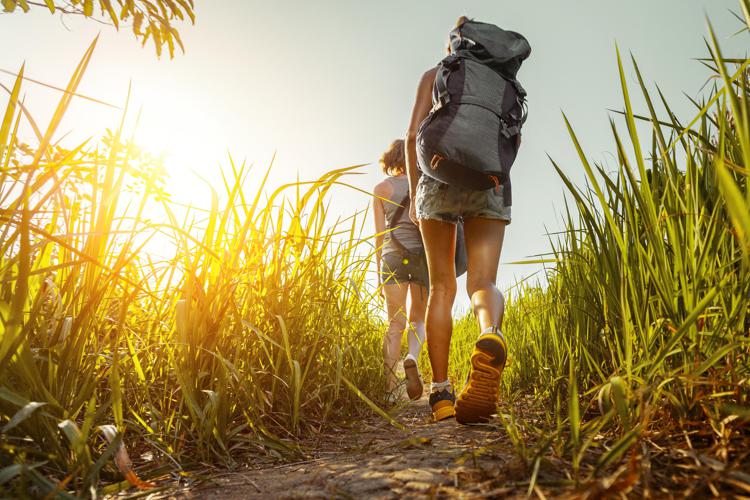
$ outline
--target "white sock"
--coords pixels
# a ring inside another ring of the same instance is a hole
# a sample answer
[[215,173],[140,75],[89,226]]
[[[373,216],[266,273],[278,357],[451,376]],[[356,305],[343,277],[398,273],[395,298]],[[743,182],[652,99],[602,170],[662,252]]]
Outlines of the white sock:
[[426,334],[425,329],[425,323],[422,321],[418,322],[410,322],[407,332],[408,348],[409,357],[410,355],[415,361],[418,360],[422,347],[424,343]]
[[494,326],[486,328],[486,329],[480,333],[480,337],[487,334],[491,334],[493,333],[497,335],[498,335],[504,339],[504,336],[499,327]]
[[434,380],[431,384],[431,393],[439,392],[445,390],[450,391],[451,389],[451,384],[449,380],[445,380],[447,381],[439,382],[434,382]]

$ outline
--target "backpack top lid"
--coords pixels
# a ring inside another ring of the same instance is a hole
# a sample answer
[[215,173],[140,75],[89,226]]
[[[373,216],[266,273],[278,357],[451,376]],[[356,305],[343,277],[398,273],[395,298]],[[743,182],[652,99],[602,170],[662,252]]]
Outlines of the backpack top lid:
[[504,30],[492,24],[469,20],[450,32],[450,44],[452,52],[460,57],[471,59],[490,67],[509,78],[514,79],[523,61],[530,55],[531,49],[529,42],[519,33]]

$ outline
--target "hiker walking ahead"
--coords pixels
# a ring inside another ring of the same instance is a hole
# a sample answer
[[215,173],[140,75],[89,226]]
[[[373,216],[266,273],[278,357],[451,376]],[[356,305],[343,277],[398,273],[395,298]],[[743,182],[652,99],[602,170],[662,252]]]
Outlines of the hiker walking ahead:
[[[404,331],[408,334],[408,353],[403,362],[407,383],[407,393],[411,399],[419,399],[424,391],[416,364],[425,338],[425,312],[428,280],[427,269],[421,237],[418,229],[409,217],[408,205],[410,201],[405,164],[404,140],[395,140],[380,158],[380,164],[387,177],[374,187],[373,209],[377,236],[376,243],[377,269],[382,292],[385,298],[388,317],[388,327],[384,337],[383,350],[389,403],[397,400],[395,370],[401,354],[401,344]],[[410,299],[407,330],[407,294]]]
[[[511,220],[509,171],[520,145],[520,130],[525,118],[525,92],[514,76],[530,52],[529,43],[519,34],[461,17],[450,35],[449,55],[435,68],[425,72],[419,84],[407,137],[406,161],[412,200],[410,216],[419,223],[425,247],[430,277],[430,290],[426,318],[427,340],[433,376],[430,400],[435,421],[455,416],[460,423],[486,422],[495,413],[500,380],[507,354],[506,342],[501,330],[505,300],[495,284],[505,229]],[[456,222],[463,220],[468,263],[467,289],[480,334],[473,350],[469,377],[457,400],[448,378],[449,345],[452,331],[452,308],[457,288],[454,264],[456,241]]]

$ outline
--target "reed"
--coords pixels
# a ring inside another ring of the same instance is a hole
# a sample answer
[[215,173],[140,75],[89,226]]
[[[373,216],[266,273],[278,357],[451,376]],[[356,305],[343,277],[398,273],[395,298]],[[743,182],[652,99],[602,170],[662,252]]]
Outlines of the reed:
[[[146,487],[152,478],[202,462],[227,466],[248,456],[299,457],[301,435],[364,411],[374,411],[400,426],[376,405],[383,394],[382,318],[376,292],[366,278],[373,252],[364,230],[366,212],[334,221],[328,211],[331,190],[346,184],[356,167],[334,170],[315,180],[267,189],[265,175],[230,159],[206,210],[170,202],[168,182],[147,155],[123,136],[122,124],[100,143],[64,148],[52,141],[96,48],[93,42],[76,68],[49,124],[40,128],[21,102],[22,67],[0,123],[0,486],[8,494],[71,498],[133,485]],[[504,328],[511,349],[502,389],[505,404],[499,421],[529,467],[529,493],[541,477],[563,478],[566,485],[609,479],[596,485],[603,495],[648,488],[652,462],[664,456],[664,470],[683,457],[682,471],[722,473],[727,485],[748,492],[750,480],[741,469],[750,418],[750,194],[747,183],[750,161],[750,60],[725,58],[711,30],[706,60],[714,84],[688,123],[679,120],[660,91],[655,98],[646,88],[635,60],[631,61],[647,111],[635,112],[621,55],[616,54],[624,105],[620,121],[610,121],[619,164],[614,175],[589,160],[570,123],[565,121],[588,181],[579,188],[552,162],[568,192],[564,232],[550,237],[550,253],[538,261],[549,265],[544,285],[519,284],[509,293]],[[477,330],[468,315],[455,323],[449,376],[460,388]],[[22,124],[34,132],[34,146],[22,144],[18,134]],[[750,0],[739,1],[750,28]],[[638,131],[638,122],[651,128],[646,141]],[[125,451],[152,458],[131,462]],[[157,245],[164,259],[146,250]],[[249,188],[248,175],[262,181]],[[420,361],[429,380],[426,356]],[[530,398],[541,411],[528,410]]]
[[[712,73],[712,86],[702,102],[694,102],[697,113],[687,124],[674,114],[660,90],[656,98],[648,91],[634,58],[631,62],[646,109],[641,115],[634,110],[624,64],[618,49],[617,60],[624,106],[619,120],[610,122],[618,163],[616,173],[610,174],[587,158],[571,123],[563,117],[587,178],[585,187],[574,186],[560,166],[551,160],[569,194],[563,233],[550,237],[551,252],[538,262],[549,264],[544,286],[522,285],[510,298],[504,328],[509,338],[512,361],[503,380],[506,400],[519,392],[533,394],[552,411],[542,427],[531,433],[554,455],[566,458],[575,477],[582,461],[589,460],[588,480],[627,457],[643,459],[646,449],[668,437],[694,435],[695,445],[719,461],[727,471],[734,468],[748,437],[747,424],[750,413],[750,259],[750,194],[747,183],[750,161],[750,60],[724,57],[713,31],[709,26],[709,57],[702,61]],[[649,137],[638,134],[638,122],[649,124]],[[693,454],[690,438],[678,445]],[[750,27],[748,2],[743,0],[743,11]]]
[[[20,102],[23,68],[12,90],[0,130],[0,199],[2,226],[0,234],[0,486],[18,494],[79,495],[132,474],[126,461],[112,461],[124,448],[154,456],[143,478],[164,473],[164,465],[181,468],[200,461],[227,465],[245,454],[299,456],[298,436],[329,422],[364,410],[359,393],[377,401],[382,394],[381,319],[366,279],[372,246],[363,236],[364,212],[343,220],[331,220],[327,206],[330,190],[343,184],[356,167],[332,171],[313,182],[296,182],[268,191],[264,182],[248,189],[248,175],[263,179],[264,175],[230,161],[208,210],[180,206],[168,200],[167,181],[118,127],[101,145],[82,144],[65,150],[51,141],[96,47],[94,42],[81,60],[48,126],[40,129]],[[38,146],[24,146],[18,137],[19,126],[32,124]],[[157,260],[148,247],[158,247],[165,260]]]

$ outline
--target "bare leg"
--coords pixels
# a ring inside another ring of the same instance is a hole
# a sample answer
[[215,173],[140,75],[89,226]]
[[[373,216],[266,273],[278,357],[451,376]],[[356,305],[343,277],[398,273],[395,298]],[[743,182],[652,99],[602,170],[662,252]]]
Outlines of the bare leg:
[[[474,218],[465,220],[464,228],[468,258],[467,290],[471,298],[472,308],[482,333],[490,328],[501,326],[504,309],[504,301],[502,295],[495,285],[506,222],[497,220]],[[464,424],[487,422],[496,411],[496,405],[501,376],[507,357],[507,346],[502,336],[493,334],[481,337],[475,344],[470,360],[471,366],[467,382],[456,400],[455,415],[457,422]]]
[[456,225],[447,222],[432,220],[420,220],[420,226],[425,247],[430,277],[430,292],[427,305],[426,320],[426,331],[429,355],[433,373],[433,382],[442,382],[448,379],[448,367],[449,349],[452,330],[452,308],[456,293],[455,260]]
[[464,227],[468,260],[467,283],[467,291],[470,297],[473,311],[480,328],[480,332],[492,326],[501,326],[504,312],[504,299],[502,294],[496,286],[496,280],[506,224],[506,221],[478,218],[473,218],[465,220]]
[[384,339],[383,346],[384,364],[387,381],[387,390],[391,391],[397,386],[397,380],[395,374],[396,365],[400,358],[401,342],[403,333],[406,326],[406,298],[408,290],[408,283],[401,284],[385,285],[383,287],[386,298],[386,305],[389,323]]
[[417,360],[421,351],[423,343],[425,342],[425,315],[428,293],[425,287],[415,284],[410,284],[409,289],[410,302],[409,319],[409,328],[407,332],[409,354]]

